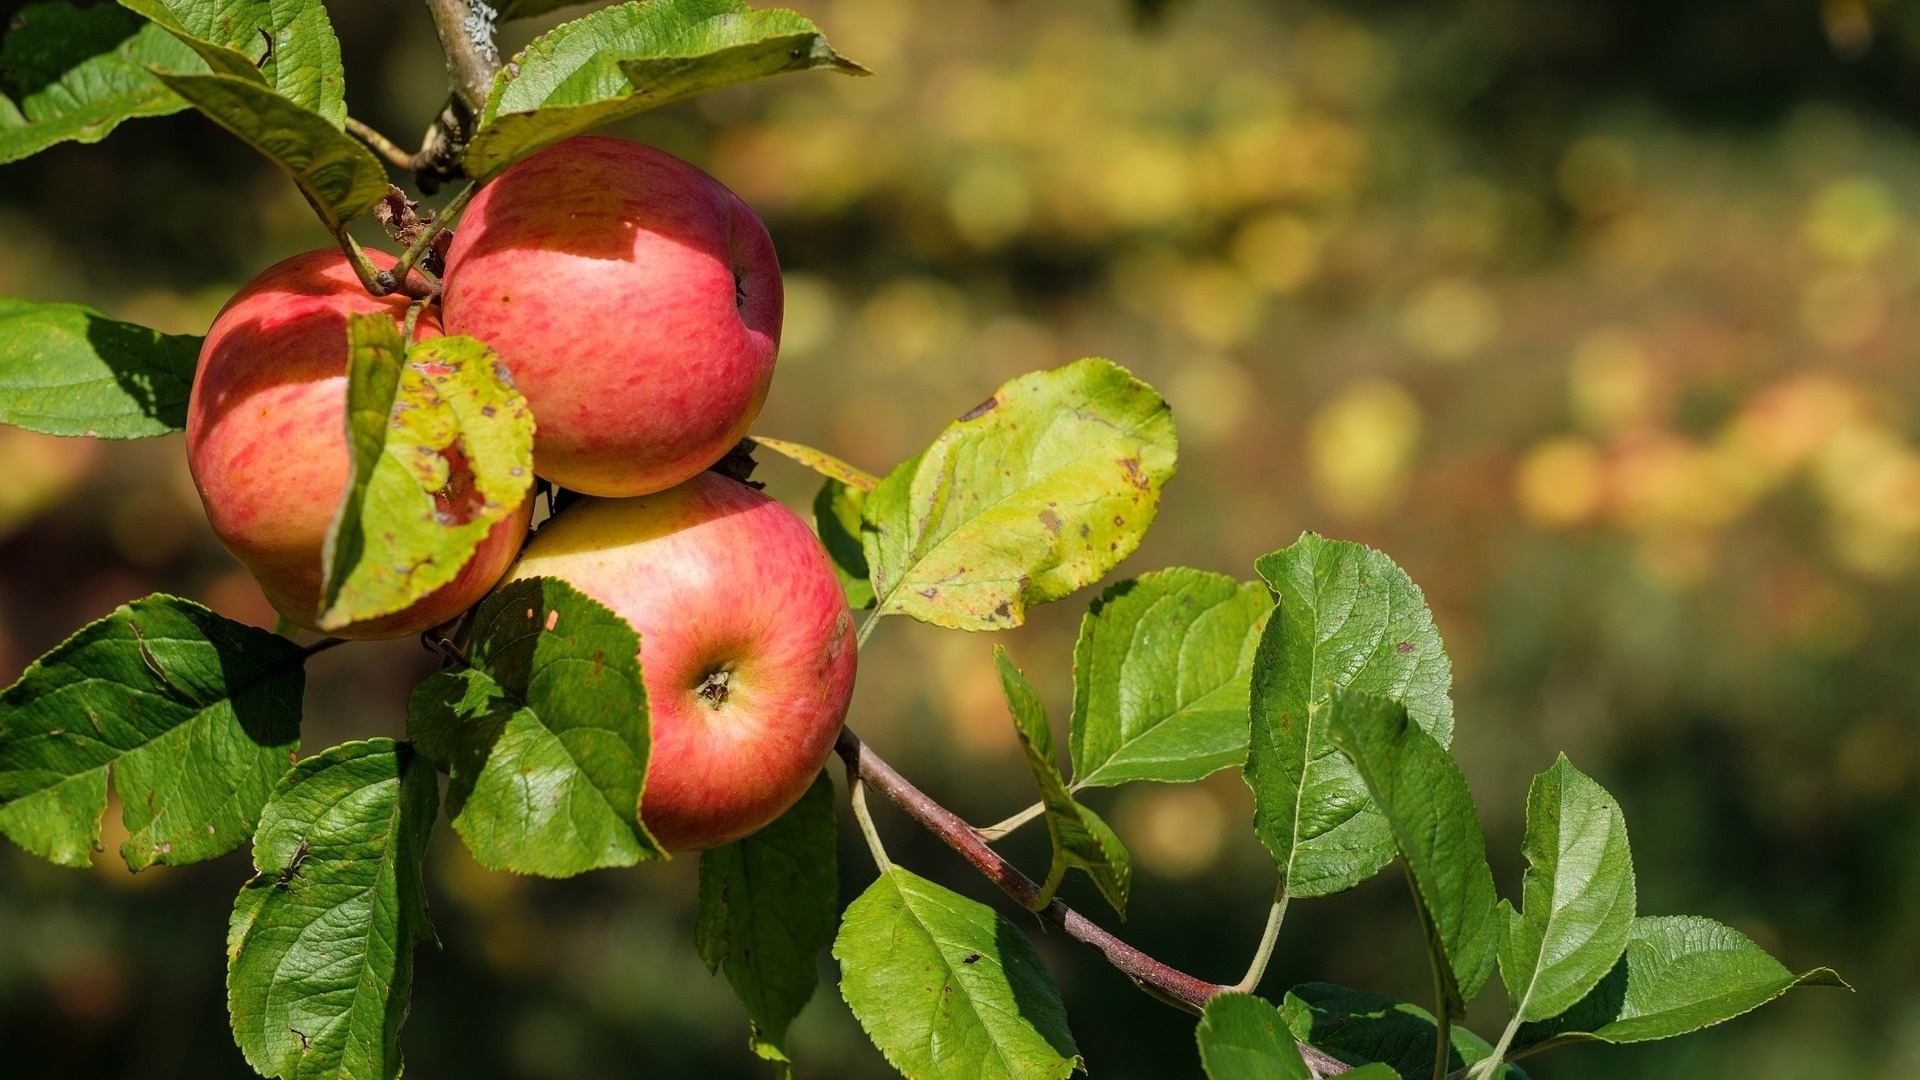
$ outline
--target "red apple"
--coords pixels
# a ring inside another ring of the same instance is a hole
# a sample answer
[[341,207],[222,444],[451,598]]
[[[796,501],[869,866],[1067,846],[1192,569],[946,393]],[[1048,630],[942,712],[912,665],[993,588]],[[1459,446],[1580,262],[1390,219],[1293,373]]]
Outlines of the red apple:
[[640,811],[647,828],[669,850],[699,850],[730,842],[763,827],[796,802],[826,762],[843,721],[855,677],[856,651],[850,610],[828,557],[806,523],[783,505],[740,483],[707,471],[668,491],[633,499],[584,499],[564,510],[536,533],[509,577],[559,577],[621,616],[639,632],[643,676],[649,703],[652,749]]
[[493,346],[526,396],[537,422],[535,472],[565,488],[601,496],[638,496],[675,486],[716,462],[746,434],[768,393],[784,309],[781,279],[772,243],[757,216],[724,186],[692,165],[654,148],[614,138],[578,136],[517,163],[480,192],[463,214],[447,256],[442,303],[446,332],[474,336]]
[[[189,466],[216,536],[256,578],[273,606],[290,621],[313,630],[320,606],[323,541],[349,480],[350,460],[345,435],[348,313],[384,313],[402,323],[409,302],[402,296],[376,298],[366,293],[341,251],[327,249],[300,254],[270,267],[242,288],[216,317],[203,345],[192,391],[186,433]],[[439,625],[478,601],[509,567],[526,531],[532,499],[494,527],[457,578],[403,611],[329,632],[349,638],[396,637]],[[417,324],[417,337],[438,336],[438,327],[427,314]],[[383,252],[367,253],[382,270],[393,264]],[[456,469],[453,488],[472,478]]]

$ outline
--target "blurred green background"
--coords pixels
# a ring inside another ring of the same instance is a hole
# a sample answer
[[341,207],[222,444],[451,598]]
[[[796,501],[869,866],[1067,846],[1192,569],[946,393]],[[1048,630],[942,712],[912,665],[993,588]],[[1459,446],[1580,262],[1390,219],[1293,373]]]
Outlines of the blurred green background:
[[[1475,789],[1503,892],[1517,894],[1524,785],[1562,749],[1622,800],[1635,844],[1643,912],[1706,914],[1736,925],[1797,969],[1832,963],[1860,992],[1809,991],[1701,1036],[1634,1049],[1574,1048],[1528,1062],[1542,1078],[1920,1076],[1920,731],[1920,309],[1920,5],[1880,0],[798,0],[871,79],[799,75],[670,107],[618,129],[701,163],[761,211],[781,249],[789,296],[781,371],[759,428],[885,470],[1010,376],[1093,353],[1120,361],[1165,392],[1181,425],[1184,461],[1155,529],[1122,574],[1177,563],[1238,573],[1306,528],[1383,547],[1425,588],[1456,664],[1457,753]],[[406,1042],[411,1077],[765,1076],[744,1050],[744,1020],[690,943],[696,859],[551,883],[480,871],[443,826],[427,870],[443,949],[422,954]],[[222,983],[224,922],[247,856],[132,876],[109,855],[91,873],[61,870],[0,849],[0,1076],[166,1079],[248,1076],[227,1031]],[[205,121],[183,113],[0,169],[0,295],[78,300],[169,331],[202,333],[226,295],[273,259],[327,242],[290,185]],[[207,531],[176,440],[98,445],[0,430],[0,675],[7,679],[85,620],[158,589],[258,622],[272,613]],[[1274,868],[1250,835],[1250,797],[1231,771],[1189,788],[1142,786],[1092,795],[1134,851],[1138,874],[1127,938],[1186,971],[1237,979],[1264,919]],[[1033,797],[988,661],[993,641],[889,620],[868,649],[850,723],[885,755],[975,822],[997,820]],[[1294,905],[1266,989],[1319,978],[1422,1000],[1430,982],[1400,875],[1386,874],[1351,894]],[[1197,1077],[1190,1019],[1154,1003],[1070,942],[1040,936],[1094,1077]],[[421,4],[338,0],[353,114],[408,143],[445,95],[440,59]],[[313,661],[305,746],[403,730],[405,691],[434,661],[408,641],[329,651]],[[828,980],[792,1036],[803,1078],[887,1076],[839,1001]],[[1063,717],[1080,597],[1001,637]],[[982,900],[991,890],[885,808],[879,822],[899,860]],[[814,479],[777,458],[760,469],[772,493],[803,507]],[[842,879],[850,897],[873,871],[849,835]],[[1504,1007],[1494,990],[1472,1010],[1480,1031],[1496,1035]],[[1037,832],[1008,847],[1035,869],[1045,857]],[[506,29],[510,49],[558,18]],[[1077,880],[1067,898],[1097,915],[1098,899]]]

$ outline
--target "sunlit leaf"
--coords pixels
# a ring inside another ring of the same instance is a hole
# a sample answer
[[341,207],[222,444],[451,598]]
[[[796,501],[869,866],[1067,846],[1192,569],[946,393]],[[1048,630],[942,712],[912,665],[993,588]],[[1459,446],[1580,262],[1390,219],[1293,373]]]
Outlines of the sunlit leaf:
[[332,630],[402,610],[454,580],[495,526],[518,511],[531,489],[534,422],[530,409],[491,350],[471,337],[437,337],[403,346],[401,329],[390,316],[353,314],[348,319],[347,439],[352,465],[350,480],[326,539],[323,560],[325,570],[318,626]]
[[1525,878],[1522,910],[1517,914],[1503,904],[1504,929],[1499,954],[1501,974],[1515,1015],[1521,1020],[1541,1020],[1565,1011],[1583,998],[1615,965],[1626,945],[1634,917],[1636,900],[1635,879],[1623,812],[1609,794],[1561,755],[1550,769],[1534,778],[1529,790],[1524,848],[1529,865]]
[[1018,928],[988,907],[962,897],[896,866],[887,870],[846,909],[832,952],[841,967],[841,993],[868,1035],[893,1067],[914,1080],[1062,1080],[1081,1064],[1056,987],[1031,944]]
[[870,492],[879,484],[879,478],[823,451],[798,443],[756,435],[752,441],[755,445],[772,450],[822,475],[863,492]]
[[1208,1000],[1195,1032],[1207,1080],[1312,1080],[1313,1076],[1280,1013],[1271,1003],[1247,993],[1221,993]]
[[1697,916],[1645,916],[1634,919],[1623,957],[1593,991],[1565,1013],[1541,1022],[1522,1025],[1514,1046],[1589,1040],[1617,1043],[1643,1042],[1683,1035],[1744,1014],[1801,985],[1850,988],[1832,969],[1818,968],[1796,975],[1738,931],[1710,919]]
[[448,813],[452,824],[481,866],[555,878],[666,856],[638,819],[650,748],[647,701],[638,658],[639,636],[624,619],[559,579],[531,578],[509,583],[475,608],[468,647],[470,667],[434,673],[415,690],[410,707],[409,732],[429,758],[449,771]]
[[220,856],[245,842],[298,743],[305,675],[303,650],[274,634],[225,619],[195,603],[157,594],[118,608],[34,662],[0,697],[0,830],[28,851],[63,865],[85,867],[98,847],[110,776],[129,835],[120,853],[134,870],[158,863],[184,864]]
[[1097,814],[1076,802],[1058,769],[1050,726],[1037,694],[1002,648],[995,648],[994,658],[1004,693],[1031,772],[1040,791],[1046,827],[1051,841],[1053,859],[1033,906],[1040,908],[1049,903],[1069,866],[1084,870],[1110,905],[1124,918],[1131,882],[1131,857],[1117,835]]
[[128,118],[171,114],[190,106],[153,77],[147,66],[190,72],[206,69],[197,56],[168,32],[110,5],[79,9],[67,3],[28,4],[15,13],[0,52],[0,79],[11,98],[0,103],[0,164],[22,159],[63,141],[98,142]]
[[1029,605],[1057,600],[1099,579],[1134,550],[1157,511],[1161,488],[1174,471],[1178,444],[1169,408],[1154,390],[1108,360],[1084,359],[1062,367],[1017,377],[947,428],[924,453],[894,469],[868,498],[863,509],[863,540],[882,615],[896,613],[954,629],[995,630],[1019,626]]
[[1329,690],[1339,687],[1378,693],[1402,702],[1413,720],[1444,747],[1452,729],[1451,666],[1420,590],[1386,555],[1356,543],[1326,540],[1309,532],[1287,548],[1260,558],[1256,568],[1277,595],[1277,606],[1262,635],[1255,660],[1250,699],[1251,738],[1245,778],[1255,795],[1255,832],[1275,858],[1290,895],[1315,897],[1348,889],[1389,864],[1395,851],[1392,834],[1352,766],[1328,740],[1324,708]]
[[700,863],[696,944],[710,971],[723,972],[750,1019],[750,1046],[761,1058],[787,1063],[784,1045],[788,1026],[812,997],[817,983],[816,959],[835,937],[839,901],[833,785],[823,772],[798,802],[772,823],[745,838],[702,853]]
[[495,79],[479,130],[466,149],[465,169],[476,178],[489,179],[516,161],[573,135],[699,93],[792,71],[825,68],[860,74],[865,70],[836,54],[812,22],[786,9],[753,10],[739,0],[654,0],[619,4],[570,21],[537,38],[509,62]]
[[213,71],[270,88],[277,96],[320,116],[336,130],[342,128],[346,113],[341,49],[322,0],[120,0],[121,4],[165,28],[196,52]]
[[278,785],[264,810],[254,845],[255,877],[239,892],[229,931],[228,1003],[234,1036],[250,1065],[264,1076],[295,1080],[391,1080],[401,1072],[398,1032],[408,1013],[415,944],[434,941],[421,881],[421,865],[436,811],[438,779],[407,745],[377,739],[340,745],[301,762]]
[[1093,603],[1082,622],[1074,656],[1075,685],[1070,744],[1077,788],[1148,780],[1174,783],[1191,781],[1245,761],[1248,735],[1248,690],[1256,648],[1273,605],[1265,585],[1186,568],[1169,568],[1115,585]]
[[126,438],[155,436],[183,430],[192,382],[202,338],[161,333],[112,319],[82,305],[0,299],[0,422],[51,435]]
[[1367,790],[1387,821],[1394,843],[1404,861],[1448,1013],[1457,1019],[1493,972],[1500,936],[1500,911],[1477,814],[1466,781],[1443,747],[1409,717],[1404,706],[1388,698],[1356,690],[1336,689],[1327,702],[1327,733],[1333,744],[1353,762]]

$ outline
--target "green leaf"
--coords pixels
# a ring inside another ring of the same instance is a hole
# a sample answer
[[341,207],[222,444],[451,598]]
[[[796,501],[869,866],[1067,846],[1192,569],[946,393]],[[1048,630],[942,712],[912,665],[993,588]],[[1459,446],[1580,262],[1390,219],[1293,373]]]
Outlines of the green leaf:
[[879,478],[825,452],[803,444],[756,435],[751,441],[754,445],[772,450],[830,479],[838,481],[863,493],[870,492],[878,486]]
[[434,337],[404,347],[401,328],[387,315],[348,316],[347,439],[353,471],[323,548],[324,578],[318,626],[332,630],[402,610],[455,579],[496,525],[514,514],[525,501],[533,480],[532,448],[534,421],[529,407],[490,348],[470,336]]
[[1327,701],[1329,740],[1353,761],[1371,797],[1383,813],[1405,864],[1449,1016],[1458,1018],[1489,977],[1495,962],[1501,927],[1494,882],[1486,860],[1484,840],[1465,778],[1437,740],[1409,719],[1405,706],[1375,694],[1340,688]]
[[872,1041],[894,1068],[914,1080],[1061,1080],[1082,1065],[1056,987],[1030,942],[1013,924],[990,909],[895,866],[889,868],[846,908],[832,953],[841,966],[841,994]]
[[1591,993],[1561,1016],[1521,1026],[1515,1044],[1519,1048],[1586,1040],[1620,1043],[1650,1041],[1686,1034],[1747,1013],[1799,985],[1851,988],[1830,968],[1818,968],[1796,975],[1738,931],[1707,918],[1695,916],[1636,917],[1621,959]]
[[710,971],[721,971],[749,1014],[751,1050],[764,1059],[787,1064],[784,1043],[788,1026],[812,996],[817,982],[816,957],[833,940],[839,910],[834,789],[823,772],[794,807],[763,829],[741,840],[701,853],[696,944]]
[[250,1065],[263,1076],[297,1080],[390,1080],[400,1074],[399,1030],[408,1012],[415,944],[434,941],[422,888],[421,865],[436,811],[437,781],[434,772],[404,744],[376,739],[340,745],[300,762],[278,785],[264,811],[254,846],[255,876],[238,894],[228,936],[228,1001],[234,1036]]
[[345,120],[344,75],[339,43],[322,0],[120,0],[121,4],[166,29],[199,54],[212,71],[271,89],[274,94],[323,118],[336,130],[342,129]]
[[367,212],[386,195],[389,184],[383,165],[368,149],[327,118],[284,97],[264,85],[230,74],[182,75],[156,71],[158,79],[220,125],[269,158],[289,175],[330,232],[338,232],[345,223]]
[[1414,721],[1444,746],[1452,736],[1451,667],[1420,590],[1387,556],[1359,544],[1326,540],[1309,532],[1289,547],[1260,558],[1256,567],[1277,596],[1277,612],[1268,622],[1257,651],[1251,685],[1251,740],[1245,777],[1255,796],[1255,830],[1280,867],[1283,886],[1294,896],[1321,896],[1349,889],[1391,863],[1395,848],[1386,821],[1370,802],[1356,772],[1328,741],[1324,708],[1330,689],[1344,686],[1401,700]]
[[1033,906],[1036,910],[1049,904],[1069,865],[1086,871],[1106,901],[1124,918],[1131,880],[1130,855],[1117,836],[1098,815],[1075,801],[1058,769],[1052,735],[1043,705],[1024,676],[1012,662],[1003,648],[995,647],[994,660],[1024,753],[1041,795],[1053,853],[1049,871]]
[[33,854],[66,866],[86,866],[97,847],[110,774],[128,832],[120,854],[135,871],[157,863],[184,864],[220,856],[244,843],[297,746],[305,679],[303,650],[276,635],[225,619],[190,601],[159,594],[118,607],[33,663],[0,697],[0,831]]
[[1105,359],[1084,359],[1059,368],[1020,376],[950,425],[923,454],[899,466],[882,481],[863,508],[863,541],[879,601],[877,614],[900,614],[958,630],[999,630],[1021,625],[1029,605],[1057,600],[1097,580],[1134,550],[1157,511],[1160,489],[1176,469],[1177,441],[1170,410],[1153,389]]
[[1612,969],[1626,947],[1636,905],[1635,878],[1623,813],[1613,798],[1598,784],[1574,768],[1562,753],[1551,768],[1534,779],[1529,790],[1524,851],[1529,864],[1523,887],[1523,912],[1515,913],[1503,903],[1504,931],[1499,952],[1500,969],[1515,1016],[1524,1021],[1540,1020],[1563,1012],[1581,1000]]
[[838,480],[828,479],[817,494],[813,504],[816,531],[835,568],[851,608],[857,610],[873,607],[875,600],[869,569],[860,539],[860,518],[868,493]]
[[81,305],[0,298],[0,422],[45,434],[110,438],[141,438],[183,430],[192,382],[202,338],[168,335],[112,319]]
[[864,75],[865,69],[839,56],[812,22],[786,9],[753,10],[738,0],[652,0],[619,4],[572,20],[535,39],[497,74],[478,131],[468,146],[463,164],[470,175],[485,180],[540,149],[589,130],[695,94],[789,72],[823,68]]
[[1208,1000],[1195,1033],[1208,1080],[1312,1080],[1312,1075],[1281,1015],[1271,1003],[1248,993],[1220,993]]
[[1265,585],[1186,568],[1169,568],[1116,584],[1093,603],[1082,622],[1074,656],[1075,687],[1070,740],[1076,788],[1115,785],[1131,781],[1190,782],[1246,760],[1249,685],[1256,648],[1273,605]]
[[[1437,1039],[1437,1025],[1433,1015],[1420,1007],[1380,995],[1325,983],[1307,983],[1292,988],[1279,1009],[1293,1037],[1348,1063],[1377,1063],[1386,1076],[1399,1076],[1409,1080],[1431,1080]],[[1449,1072],[1457,1071],[1484,1060],[1492,1051],[1491,1045],[1469,1030],[1453,1024],[1449,1028]],[[1515,1065],[1504,1064],[1496,1071],[1495,1080],[1526,1080],[1527,1074]],[[1363,1076],[1358,1070],[1342,1075]]]
[[625,620],[557,578],[530,578],[507,584],[475,608],[468,646],[469,668],[435,673],[416,688],[410,704],[409,732],[429,759],[449,771],[449,818],[480,865],[556,878],[665,856],[638,818],[650,747],[647,700],[638,659],[639,636]]
[[152,76],[147,65],[178,70],[205,70],[197,56],[167,32],[117,8],[102,6],[80,9],[65,3],[36,3],[18,10],[0,50],[0,76],[13,99],[0,106],[0,163],[20,160],[63,141],[99,142],[125,119],[175,113],[189,106]]

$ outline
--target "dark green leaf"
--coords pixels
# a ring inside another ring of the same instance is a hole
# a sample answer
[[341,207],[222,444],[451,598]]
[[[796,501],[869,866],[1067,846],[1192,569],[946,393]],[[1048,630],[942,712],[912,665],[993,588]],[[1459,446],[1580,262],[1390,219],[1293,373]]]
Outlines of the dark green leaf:
[[455,579],[496,525],[519,510],[531,489],[534,421],[527,404],[491,350],[471,336],[434,337],[403,348],[401,328],[388,315],[353,315],[348,318],[347,440],[353,471],[324,545],[325,572],[318,626],[329,631],[403,610]]
[[1119,839],[1100,817],[1075,801],[1059,771],[1050,727],[1041,701],[1002,647],[995,647],[994,659],[1029,767],[1039,788],[1053,853],[1050,868],[1033,907],[1037,909],[1050,902],[1069,865],[1086,871],[1109,904],[1124,918],[1131,879],[1130,855]]
[[829,555],[848,598],[849,606],[856,610],[873,607],[875,600],[869,569],[860,539],[860,519],[867,492],[830,478],[823,485],[813,502],[816,531]]
[[321,117],[336,130],[342,129],[346,114],[343,67],[338,42],[322,0],[119,0],[123,6],[141,14],[167,30],[193,49],[214,71],[271,89],[276,95]]
[[196,862],[230,852],[251,835],[262,808],[297,747],[305,678],[303,650],[275,635],[230,621],[188,601],[158,594],[132,603],[85,627],[36,662],[0,698],[0,830],[28,851],[63,865],[86,866],[98,844],[110,773],[129,834],[120,852],[131,868]]
[[[1307,983],[1292,988],[1279,1009],[1294,1037],[1348,1063],[1372,1062],[1407,1080],[1430,1080],[1434,1072],[1433,1063],[1437,1041],[1437,1026],[1433,1015],[1418,1006],[1375,994],[1324,983]],[[1449,1072],[1479,1063],[1492,1053],[1492,1046],[1472,1032],[1454,1024],[1449,1029]],[[1526,1073],[1512,1064],[1502,1064],[1494,1080],[1526,1080]],[[1361,1076],[1358,1071],[1342,1075]]]
[[812,22],[788,10],[752,10],[739,0],[651,0],[645,4],[629,2],[597,11],[566,23],[536,39],[501,70],[494,82],[479,130],[467,148],[465,166],[470,175],[485,180],[540,149],[596,127],[699,93],[793,71],[826,68],[862,75],[866,70],[836,54]]
[[1464,777],[1444,749],[1431,735],[1410,720],[1404,706],[1388,698],[1356,690],[1336,689],[1327,702],[1327,734],[1334,745],[1354,762],[1367,791],[1384,815],[1407,870],[1449,1015],[1458,1018],[1492,973],[1501,933],[1497,897],[1475,808]]
[[1195,1034],[1208,1080],[1312,1080],[1312,1075],[1280,1013],[1271,1003],[1247,993],[1221,993],[1208,1000]]
[[389,185],[384,167],[363,144],[343,132],[325,117],[243,77],[228,74],[184,75],[156,72],[163,83],[223,127],[272,160],[287,173],[330,231],[337,233],[344,223],[364,214],[385,196]]
[[817,982],[816,958],[834,939],[839,901],[833,785],[823,772],[796,805],[758,833],[701,854],[696,944],[710,971],[723,971],[750,1020],[750,1046],[759,1057],[785,1063],[784,1043],[789,1024],[811,998]]
[[1524,882],[1523,910],[1517,914],[1504,906],[1505,925],[1499,954],[1500,970],[1517,1021],[1541,1020],[1563,1012],[1581,1000],[1613,968],[1626,946],[1636,904],[1635,878],[1623,813],[1609,794],[1561,755],[1550,769],[1536,777],[1530,786],[1523,849],[1529,863]]
[[832,953],[841,965],[841,993],[870,1038],[894,1068],[914,1080],[1062,1080],[1081,1064],[1057,989],[1025,935],[990,908],[954,894],[903,869],[891,867],[845,910]]
[[1248,733],[1248,687],[1260,635],[1273,605],[1265,585],[1186,568],[1170,568],[1117,584],[1094,602],[1082,622],[1074,658],[1075,686],[1070,744],[1075,771],[1075,788],[1112,785],[1139,780],[1186,783],[1245,761]]
[[475,608],[468,646],[471,668],[435,673],[414,691],[408,729],[426,756],[449,771],[448,817],[478,862],[487,867],[556,878],[666,856],[639,821],[639,807],[650,750],[647,702],[638,659],[639,636],[625,620],[557,578],[530,578],[506,585]]
[[964,630],[999,630],[1021,625],[1029,605],[1057,600],[1097,580],[1134,550],[1157,511],[1160,491],[1176,467],[1177,442],[1170,410],[1153,389],[1106,360],[1084,359],[1059,368],[1020,376],[949,426],[926,452],[894,469],[867,500],[863,510],[863,542],[879,600],[876,614],[906,614],[924,622]]
[[35,3],[17,11],[0,52],[0,76],[11,99],[0,103],[0,163],[22,159],[62,141],[98,142],[126,119],[177,112],[189,106],[151,76],[148,65],[174,70],[205,70],[197,56],[164,30],[116,7],[76,8],[66,3]]
[[51,435],[134,439],[182,430],[201,341],[198,337],[169,335],[114,320],[82,305],[0,299],[0,422]]
[[1626,1043],[1656,1040],[1686,1034],[1749,1012],[1799,985],[1851,988],[1831,969],[1817,968],[1797,976],[1739,932],[1710,919],[1696,916],[1636,917],[1622,958],[1589,995],[1561,1016],[1520,1027],[1515,1045],[1522,1048],[1542,1044],[1587,1040]]
[[255,877],[239,892],[229,932],[228,998],[234,1036],[249,1063],[264,1076],[295,1080],[392,1080],[402,1069],[397,1035],[409,1008],[414,946],[434,939],[423,893],[420,867],[436,812],[438,779],[407,745],[379,739],[340,745],[300,762],[278,785],[264,810],[254,845]]
[[1277,610],[1266,626],[1256,656],[1251,687],[1251,740],[1245,778],[1255,795],[1255,831],[1279,864],[1284,887],[1294,896],[1321,896],[1351,888],[1392,861],[1393,836],[1352,768],[1327,739],[1324,704],[1331,687],[1351,687],[1401,700],[1414,721],[1444,746],[1452,734],[1451,667],[1420,590],[1387,556],[1359,544],[1326,540],[1308,532],[1290,547],[1261,558],[1256,568],[1277,595]]

